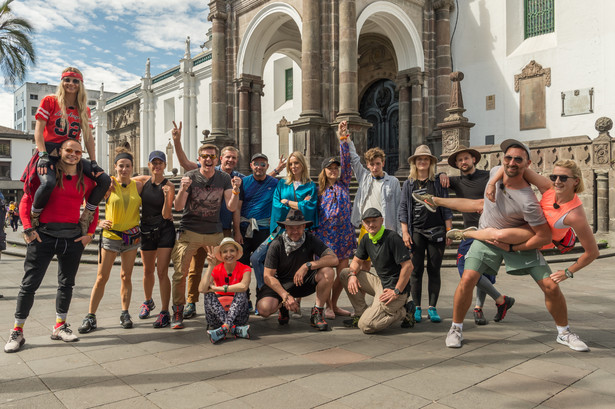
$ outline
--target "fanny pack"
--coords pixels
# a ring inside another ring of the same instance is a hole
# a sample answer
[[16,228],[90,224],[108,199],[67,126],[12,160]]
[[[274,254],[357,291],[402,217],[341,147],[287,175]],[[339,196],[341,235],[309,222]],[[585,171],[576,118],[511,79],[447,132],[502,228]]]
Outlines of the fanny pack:
[[141,231],[140,226],[136,226],[132,228],[124,231],[119,231],[111,229],[107,230],[119,236],[123,241],[125,245],[131,245],[139,243],[141,239]]
[[562,239],[559,241],[552,240],[553,243],[562,254],[569,252],[573,249],[576,242],[576,235],[572,229],[570,228]]
[[445,226],[437,226],[427,229],[417,229],[417,232],[421,234],[428,240],[432,242],[440,242],[444,241],[446,235],[446,231]]

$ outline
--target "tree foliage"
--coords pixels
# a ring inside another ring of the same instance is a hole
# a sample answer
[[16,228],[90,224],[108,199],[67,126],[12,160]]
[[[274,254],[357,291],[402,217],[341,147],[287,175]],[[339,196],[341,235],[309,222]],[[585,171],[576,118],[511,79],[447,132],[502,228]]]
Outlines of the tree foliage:
[[0,6],[0,69],[4,76],[4,82],[11,85],[24,80],[26,75],[28,65],[37,63],[34,48],[31,39],[34,30],[31,24],[25,19],[21,18],[17,18],[12,14],[10,5],[14,0],[5,0]]

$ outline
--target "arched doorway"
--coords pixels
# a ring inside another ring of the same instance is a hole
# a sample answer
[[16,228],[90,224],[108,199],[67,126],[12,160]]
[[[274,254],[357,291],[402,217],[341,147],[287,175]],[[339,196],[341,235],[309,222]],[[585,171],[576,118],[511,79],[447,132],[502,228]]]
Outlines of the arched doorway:
[[394,82],[387,79],[382,79],[377,81],[368,88],[363,97],[360,104],[360,116],[369,122],[373,125],[368,131],[367,138],[367,148],[379,147],[384,150],[386,156],[385,167],[385,171],[389,174],[393,175],[399,166],[399,111],[398,104],[399,96]]

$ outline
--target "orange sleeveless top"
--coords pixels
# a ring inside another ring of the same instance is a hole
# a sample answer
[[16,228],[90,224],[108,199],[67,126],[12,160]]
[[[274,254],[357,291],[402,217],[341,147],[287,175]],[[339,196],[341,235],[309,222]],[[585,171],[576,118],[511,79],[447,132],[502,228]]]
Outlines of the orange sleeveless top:
[[[582,205],[580,198],[575,194],[573,199],[566,203],[560,205],[558,209],[554,209],[554,205],[556,197],[555,190],[552,188],[543,193],[540,203],[541,207],[551,230],[552,236],[552,240],[555,242],[562,240],[566,235],[570,229],[569,227],[560,228],[556,228],[555,224],[572,210]],[[553,248],[554,244],[548,244],[542,249]]]

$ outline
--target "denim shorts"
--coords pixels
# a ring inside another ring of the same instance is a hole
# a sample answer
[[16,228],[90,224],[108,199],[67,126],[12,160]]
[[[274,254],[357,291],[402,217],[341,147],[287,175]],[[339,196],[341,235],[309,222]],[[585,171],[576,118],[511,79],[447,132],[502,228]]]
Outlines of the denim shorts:
[[102,248],[108,251],[116,252],[117,253],[121,253],[129,251],[138,249],[140,245],[140,242],[129,245],[126,245],[123,240],[119,239],[111,239],[104,237],[102,239]]

